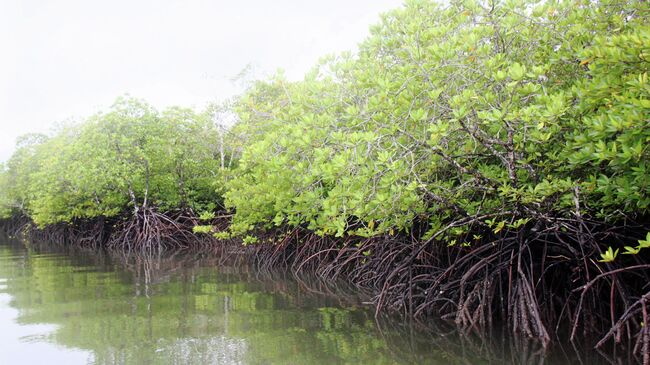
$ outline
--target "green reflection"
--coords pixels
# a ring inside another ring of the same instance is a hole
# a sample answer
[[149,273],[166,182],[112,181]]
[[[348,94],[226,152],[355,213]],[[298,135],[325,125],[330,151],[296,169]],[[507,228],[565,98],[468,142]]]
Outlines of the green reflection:
[[[457,342],[446,339],[435,341],[406,327],[380,331],[370,309],[360,304],[359,298],[320,295],[300,288],[302,284],[287,278],[260,277],[253,271],[219,266],[215,258],[200,258],[196,255],[144,256],[122,256],[111,253],[85,252],[57,252],[51,248],[29,249],[17,243],[5,244],[0,240],[0,293],[10,294],[10,306],[18,310],[16,321],[22,326],[37,324],[54,324],[46,333],[30,337],[29,341],[44,341],[67,349],[80,349],[89,352],[89,362],[99,364],[361,364],[473,364],[490,363],[475,351],[469,351]],[[525,363],[519,354],[512,362]]]
[[204,262],[180,258],[140,257],[121,260],[114,258],[39,253],[16,246],[0,245],[0,277],[5,279],[3,292],[12,295],[10,305],[19,310],[18,324],[56,324],[56,329],[46,335],[46,340],[67,347],[91,351],[95,364],[128,363],[235,363],[258,364],[393,364],[400,361],[392,356],[384,340],[378,335],[373,317],[365,308],[357,307],[342,309],[331,299],[297,293],[297,284],[288,282],[266,282],[255,279],[250,273],[204,267]]

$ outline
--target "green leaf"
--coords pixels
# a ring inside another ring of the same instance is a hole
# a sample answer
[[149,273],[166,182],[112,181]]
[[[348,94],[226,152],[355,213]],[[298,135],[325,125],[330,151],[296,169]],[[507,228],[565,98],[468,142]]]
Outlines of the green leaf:
[[620,249],[613,250],[612,247],[608,247],[607,251],[606,251],[600,255],[602,259],[597,261],[605,263],[612,262],[613,262],[618,254],[619,250]]

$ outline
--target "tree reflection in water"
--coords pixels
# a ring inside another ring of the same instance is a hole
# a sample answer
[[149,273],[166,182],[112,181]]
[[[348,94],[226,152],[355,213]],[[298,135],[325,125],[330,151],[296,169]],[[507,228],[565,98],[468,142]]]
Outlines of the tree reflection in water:
[[[53,323],[56,327],[39,340],[70,348],[88,350],[96,364],[157,363],[236,364],[419,364],[530,363],[565,363],[576,356],[557,351],[545,359],[539,348],[499,335],[481,338],[475,334],[459,334],[452,325],[437,322],[424,325],[393,316],[374,317],[374,311],[365,304],[371,295],[345,283],[325,282],[306,277],[297,278],[286,272],[260,272],[240,263],[240,258],[231,255],[228,260],[205,251],[197,252],[188,251],[129,253],[44,244],[33,244],[28,248],[19,243],[0,239],[0,281],[4,282],[1,290],[12,297],[10,305],[20,311],[17,320],[21,325]],[[576,364],[594,364],[604,359],[588,351],[587,355],[570,361]]]

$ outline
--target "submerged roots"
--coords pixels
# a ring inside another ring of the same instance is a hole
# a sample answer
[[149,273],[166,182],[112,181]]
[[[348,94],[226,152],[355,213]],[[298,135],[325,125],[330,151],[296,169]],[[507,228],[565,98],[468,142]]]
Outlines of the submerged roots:
[[595,260],[603,250],[602,243],[631,242],[643,231],[640,227],[605,227],[595,223],[566,220],[533,230],[507,232],[471,247],[449,247],[438,242],[418,242],[410,238],[392,236],[364,239],[349,238],[345,240],[325,238],[297,229],[280,234],[283,239],[272,245],[262,245],[254,248],[253,260],[260,269],[268,270],[273,267],[289,267],[296,273],[314,273],[324,280],[345,279],[360,287],[372,289],[376,294],[372,300],[378,314],[383,310],[399,311],[423,321],[434,316],[451,320],[466,333],[484,333],[500,325],[518,336],[536,340],[547,348],[552,338],[577,340],[601,336],[594,344],[598,348],[610,343],[626,343],[637,360],[647,363],[650,352],[650,332],[647,327],[650,302],[650,261],[642,254],[625,257],[613,263],[602,263]]
[[40,228],[36,227],[28,218],[16,217],[2,222],[2,231],[9,236],[20,236],[36,242],[49,242],[90,247],[105,247],[130,251],[139,251],[201,247],[207,244],[212,244],[216,241],[208,237],[199,237],[192,232],[193,227],[200,224],[198,219],[190,209],[162,213],[153,208],[140,208],[137,213],[122,219],[111,219],[103,217],[90,220],[79,220],[69,223],[59,223]]
[[118,223],[115,227],[114,232],[108,240],[107,246],[113,248],[120,248],[130,250],[157,250],[165,248],[186,248],[191,245],[199,242],[199,238],[192,233],[192,228],[196,225],[198,225],[198,221],[191,211],[181,211],[174,214],[164,214],[159,212],[153,208],[143,208],[126,220]]
[[613,262],[597,262],[606,245],[620,245],[638,240],[645,231],[643,226],[628,224],[624,227],[606,227],[599,223],[582,220],[557,220],[528,229],[505,231],[468,246],[448,246],[435,240],[419,241],[414,235],[340,239],[320,236],[300,228],[268,232],[260,238],[261,244],[242,246],[205,236],[197,237],[191,228],[200,223],[191,210],[164,214],[152,209],[143,209],[129,219],[118,221],[101,220],[54,226],[41,230],[33,229],[28,220],[17,218],[4,224],[3,229],[13,235],[23,231],[33,240],[90,245],[102,245],[129,251],[149,251],[168,248],[221,247],[218,254],[232,258],[234,262],[252,262],[261,272],[289,268],[295,275],[314,274],[324,281],[344,280],[369,293],[377,315],[386,310],[397,311],[423,322],[432,316],[450,320],[465,333],[482,336],[496,329],[505,328],[519,337],[536,340],[545,348],[555,339],[581,340],[601,336],[592,343],[597,349],[619,343],[628,346],[627,354],[639,362],[650,363],[650,333],[648,325],[650,306],[650,262],[647,252],[619,257]]

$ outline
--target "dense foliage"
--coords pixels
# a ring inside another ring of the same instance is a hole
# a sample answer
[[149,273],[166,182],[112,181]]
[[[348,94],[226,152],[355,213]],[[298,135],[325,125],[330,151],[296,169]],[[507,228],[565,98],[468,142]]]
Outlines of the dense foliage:
[[38,135],[22,138],[15,154],[8,162],[2,174],[3,214],[21,213],[29,216],[40,226],[102,216],[111,217],[152,205],[162,210],[187,207],[199,210],[214,209],[222,202],[215,189],[222,173],[219,158],[219,132],[209,113],[198,114],[189,109],[173,108],[158,112],[144,102],[131,98],[119,98],[107,112],[97,114],[80,124],[62,127],[51,136]]
[[[25,214],[40,226],[106,217],[132,217],[111,242],[124,246],[135,240],[159,243],[177,229],[174,216],[155,215],[155,211],[198,212],[183,224],[220,238],[244,235],[244,244],[275,238],[276,247],[254,246],[261,260],[299,268],[310,267],[329,280],[346,273],[353,283],[377,289],[376,307],[410,308],[412,314],[438,314],[472,330],[500,318],[515,332],[550,342],[549,331],[571,321],[573,338],[579,326],[618,342],[624,332],[650,363],[650,330],[645,326],[650,295],[645,285],[650,279],[648,218],[650,214],[650,86],[648,79],[650,48],[650,6],[646,1],[601,0],[541,1],[451,1],[445,5],[425,0],[410,0],[403,7],[384,15],[355,53],[326,58],[300,81],[289,81],[280,74],[254,84],[231,104],[199,113],[178,107],[159,112],[140,100],[120,98],[111,109],[49,135],[27,135],[19,141],[16,152],[0,171],[0,214],[4,216]],[[215,115],[238,120],[230,129],[214,123]],[[233,219],[216,223],[216,210],[229,209]],[[621,249],[632,255],[616,258]]]
[[[369,236],[410,229],[415,222],[425,222],[431,236],[451,221],[464,219],[446,238],[469,241],[470,224],[485,223],[496,229],[521,226],[529,219],[578,209],[605,219],[618,219],[623,214],[646,214],[650,206],[648,172],[648,94],[648,4],[643,2],[607,1],[597,3],[576,1],[545,2],[523,1],[488,2],[462,1],[443,6],[429,1],[409,1],[405,7],[384,15],[356,56],[345,54],[325,61],[299,82],[289,82],[280,75],[268,81],[255,83],[233,106],[240,120],[224,142],[224,130],[215,125],[210,114],[175,107],[160,113],[142,101],[122,97],[106,112],[94,115],[81,124],[62,127],[52,135],[28,135],[18,140],[17,150],[0,175],[0,214],[25,213],[41,225],[82,218],[113,216],[148,204],[167,209],[189,206],[211,211],[220,205],[224,191],[227,205],[236,211],[231,231],[242,234],[258,226],[302,225],[321,234]],[[224,147],[241,157],[223,190]]]
[[251,130],[240,163],[226,195],[227,203],[237,211],[232,229],[241,233],[259,225],[303,225],[322,234],[367,236],[410,229],[417,220],[430,226],[429,237],[453,221],[458,222],[446,240],[472,240],[470,226],[485,222],[497,232],[505,226],[519,227],[530,218],[545,219],[550,214],[572,214],[577,209],[612,220],[624,214],[647,214],[650,200],[646,162],[650,156],[648,118],[650,87],[647,82],[650,35],[647,3],[634,1],[489,2],[465,1],[443,6],[427,1],[410,1],[405,8],[385,15],[355,57],[345,55],[320,65],[301,82],[289,82],[280,78],[256,86],[239,101],[240,128]]

